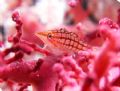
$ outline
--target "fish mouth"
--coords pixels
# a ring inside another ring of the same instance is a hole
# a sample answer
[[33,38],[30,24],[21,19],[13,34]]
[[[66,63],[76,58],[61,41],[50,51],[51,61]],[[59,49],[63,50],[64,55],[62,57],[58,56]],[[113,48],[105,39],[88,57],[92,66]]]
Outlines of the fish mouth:
[[47,34],[49,33],[43,32],[37,32],[36,31],[35,36],[39,39],[45,44],[48,42],[47,38]]
[[38,32],[34,34],[38,37],[40,37],[44,36],[44,37],[48,35],[48,33],[46,32]]

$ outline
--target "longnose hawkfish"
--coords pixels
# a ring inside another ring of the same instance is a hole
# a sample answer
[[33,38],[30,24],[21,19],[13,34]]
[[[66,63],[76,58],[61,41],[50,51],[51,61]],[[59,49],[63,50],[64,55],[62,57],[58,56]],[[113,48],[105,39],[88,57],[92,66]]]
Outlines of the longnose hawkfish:
[[67,31],[65,28],[59,28],[61,29],[50,30],[42,32],[39,32],[35,34],[38,36],[46,45],[47,43],[47,45],[51,51],[52,50],[54,53],[58,53],[56,52],[61,51],[65,53],[70,53],[77,52],[81,50],[85,50],[89,48],[88,44],[85,43],[81,40],[80,39],[78,35],[77,34],[77,33]]

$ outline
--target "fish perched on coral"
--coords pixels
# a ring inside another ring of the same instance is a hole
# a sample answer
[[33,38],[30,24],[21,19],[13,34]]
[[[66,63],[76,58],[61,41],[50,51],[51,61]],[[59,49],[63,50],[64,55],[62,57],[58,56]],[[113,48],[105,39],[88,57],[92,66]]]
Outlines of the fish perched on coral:
[[49,31],[39,32],[35,34],[46,44],[48,45],[46,46],[50,47],[48,48],[54,52],[57,52],[58,49],[60,54],[60,52],[65,53],[73,53],[77,52],[81,50],[86,50],[90,48],[90,46],[86,43],[81,40],[77,33],[67,31],[65,28],[59,28],[61,29],[47,30]]

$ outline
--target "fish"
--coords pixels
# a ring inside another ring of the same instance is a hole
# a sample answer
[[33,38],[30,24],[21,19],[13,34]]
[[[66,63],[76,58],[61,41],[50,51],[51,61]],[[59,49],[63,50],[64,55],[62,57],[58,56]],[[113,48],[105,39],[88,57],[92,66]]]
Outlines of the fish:
[[66,53],[73,53],[78,52],[82,50],[87,50],[89,48],[88,44],[81,40],[77,33],[68,31],[66,30],[68,29],[62,28],[58,29],[55,29],[42,32],[37,32],[35,35],[41,39],[49,48],[49,50],[51,50],[56,53],[59,51],[60,53],[60,50],[63,54],[63,52]]

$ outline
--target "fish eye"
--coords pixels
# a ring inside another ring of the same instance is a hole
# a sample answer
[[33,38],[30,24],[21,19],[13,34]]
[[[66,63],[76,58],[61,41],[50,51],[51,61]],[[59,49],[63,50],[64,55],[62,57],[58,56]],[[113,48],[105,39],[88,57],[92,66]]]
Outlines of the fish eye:
[[48,33],[47,38],[50,39],[52,38],[52,34],[50,33]]

